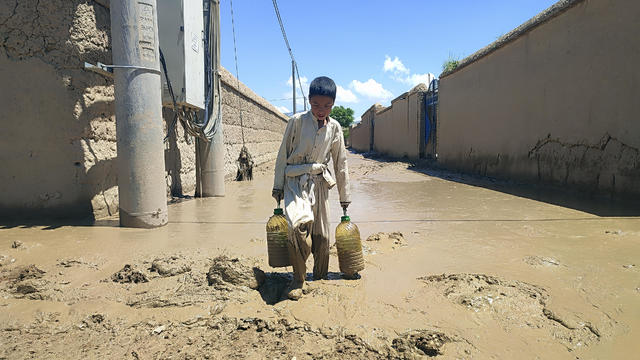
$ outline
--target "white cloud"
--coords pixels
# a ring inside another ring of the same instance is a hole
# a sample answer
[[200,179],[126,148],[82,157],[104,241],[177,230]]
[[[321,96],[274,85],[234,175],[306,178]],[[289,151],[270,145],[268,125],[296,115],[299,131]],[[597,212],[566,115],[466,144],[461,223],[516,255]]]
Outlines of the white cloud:
[[276,109],[281,112],[281,113],[286,114],[291,112],[292,111],[287,108],[288,107],[282,106],[276,106]]
[[417,85],[422,82],[428,86],[435,77],[433,73],[415,74],[411,74],[410,69],[406,68],[400,59],[396,56],[393,60],[386,54],[384,65],[384,71],[393,73],[390,77],[396,81],[410,85],[412,87]]
[[[297,78],[296,79],[296,86],[297,90],[300,86],[300,83],[302,83],[302,86],[306,94],[306,91],[307,93],[309,87],[308,78],[304,76],[301,76],[299,82]],[[292,87],[292,77],[290,76],[287,81],[287,85],[290,87]]]
[[365,82],[361,82],[357,80],[353,80],[350,85],[356,92],[371,99],[378,100],[388,100],[393,97],[392,93],[384,88],[381,84],[372,79],[370,79]]
[[431,81],[435,79],[435,75],[431,73],[427,73],[423,74],[412,74],[402,79],[400,79],[401,81],[408,84],[413,87],[414,86],[418,85],[419,83],[423,83],[427,85],[428,87],[431,82]]
[[339,85],[337,85],[337,87],[336,102],[345,103],[357,103],[358,99],[356,95],[350,90],[346,89]]
[[384,67],[384,71],[386,72],[391,71],[397,74],[400,73],[404,74],[408,74],[410,71],[404,65],[400,59],[396,56],[393,60],[387,55],[385,57]]

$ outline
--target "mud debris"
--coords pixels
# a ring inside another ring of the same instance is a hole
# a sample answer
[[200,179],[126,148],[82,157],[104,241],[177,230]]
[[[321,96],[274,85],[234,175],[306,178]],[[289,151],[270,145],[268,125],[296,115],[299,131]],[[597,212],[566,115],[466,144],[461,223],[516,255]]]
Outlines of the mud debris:
[[155,272],[164,277],[175,276],[187,272],[191,272],[191,266],[183,257],[177,256],[169,256],[162,258],[157,258],[152,262],[151,266],[150,271]]
[[378,241],[386,243],[391,241],[394,246],[406,246],[407,244],[405,238],[401,232],[394,232],[388,233],[382,232],[378,232],[367,237],[366,241]]
[[425,330],[421,329],[407,332],[394,339],[391,346],[406,359],[417,359],[424,356],[433,357],[444,354],[443,349],[444,345],[452,341],[453,340],[443,333],[437,331]]
[[569,350],[587,346],[599,340],[603,333],[591,321],[582,318],[582,315],[565,311],[560,312],[549,307],[550,297],[545,288],[515,280],[507,280],[484,274],[442,274],[417,278],[455,303],[477,313],[486,313],[490,315],[505,329],[528,327],[532,329],[545,329],[549,337],[556,339]]
[[130,358],[135,352],[137,358],[245,359],[249,358],[264,359],[340,359],[401,359],[390,346],[375,349],[359,336],[340,329],[316,328],[302,322],[285,318],[227,317],[197,317],[187,321],[176,321],[166,320],[159,323],[150,318],[132,324],[123,319],[113,319],[109,321],[101,314],[87,315],[77,325],[61,327],[57,314],[43,314],[40,318],[25,326],[19,331],[1,329],[2,338],[13,345],[2,354],[14,358],[50,358],[69,357],[66,342],[50,342],[51,337],[42,334],[53,334],[75,339],[83,344],[83,358]]
[[10,271],[7,275],[3,276],[4,280],[7,280],[16,282],[25,280],[30,279],[38,279],[43,277],[46,272],[40,269],[33,264],[25,266],[19,266]]
[[212,260],[212,263],[207,274],[207,279],[209,286],[213,286],[217,288],[229,289],[229,285],[236,286],[244,286],[256,290],[263,284],[266,279],[265,274],[260,268],[251,264],[249,260],[237,258],[230,258],[225,255],[220,255]]
[[145,283],[149,281],[146,275],[139,271],[134,269],[131,265],[127,264],[121,270],[115,273],[111,277],[111,281],[119,283]]
[[3,254],[0,254],[0,267],[6,266],[11,264],[16,261],[15,260],[15,259]]
[[13,241],[11,245],[11,248],[15,249],[22,248],[20,247],[24,248],[23,246],[24,244],[20,241],[16,241],[18,240],[14,241]]
[[94,263],[90,263],[85,261],[81,259],[58,259],[57,267],[58,266],[68,268],[76,266],[86,266],[94,269],[98,269],[98,265]]
[[522,260],[526,263],[533,266],[560,266],[562,265],[559,261],[554,258],[550,257],[532,256],[527,256]]

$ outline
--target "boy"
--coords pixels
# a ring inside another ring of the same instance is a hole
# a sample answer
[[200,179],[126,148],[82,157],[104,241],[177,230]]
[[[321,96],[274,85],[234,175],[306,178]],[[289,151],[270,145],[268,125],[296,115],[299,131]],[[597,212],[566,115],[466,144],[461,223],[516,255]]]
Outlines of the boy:
[[[290,259],[294,269],[294,279],[287,294],[290,299],[296,300],[301,297],[306,274],[306,260],[312,252],[314,257],[313,280],[327,278],[329,255],[329,245],[328,190],[337,184],[341,206],[346,209],[350,203],[349,179],[342,128],[337,121],[329,117],[336,95],[336,85],[329,77],[318,77],[311,82],[309,92],[310,111],[293,115],[289,120],[277,157],[272,195],[278,201],[284,198],[286,216],[289,226],[288,242]],[[330,158],[334,162],[335,181],[328,167]]]

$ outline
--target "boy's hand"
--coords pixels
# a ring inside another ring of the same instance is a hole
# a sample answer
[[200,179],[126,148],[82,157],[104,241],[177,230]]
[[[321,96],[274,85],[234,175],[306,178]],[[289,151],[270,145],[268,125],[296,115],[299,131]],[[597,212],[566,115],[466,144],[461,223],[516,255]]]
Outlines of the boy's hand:
[[272,196],[278,203],[283,199],[284,195],[284,194],[283,190],[277,189],[273,189],[272,192]]
[[344,210],[346,210],[350,204],[350,202],[340,202],[341,206]]

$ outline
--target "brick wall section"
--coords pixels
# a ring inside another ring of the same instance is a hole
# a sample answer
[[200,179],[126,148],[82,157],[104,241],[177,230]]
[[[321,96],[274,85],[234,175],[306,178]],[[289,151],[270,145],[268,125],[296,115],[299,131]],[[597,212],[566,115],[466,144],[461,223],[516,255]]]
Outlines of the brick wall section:
[[[244,137],[245,143],[257,166],[258,171],[267,169],[275,159],[285,130],[288,118],[277,110],[274,106],[255,93],[241,82],[239,83],[232,74],[223,68],[221,72],[222,88],[222,107],[225,141],[225,174],[228,179],[235,177],[237,169],[236,163],[242,144],[242,129],[244,129]],[[242,114],[242,127],[241,125],[240,114]]]

